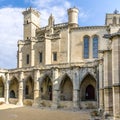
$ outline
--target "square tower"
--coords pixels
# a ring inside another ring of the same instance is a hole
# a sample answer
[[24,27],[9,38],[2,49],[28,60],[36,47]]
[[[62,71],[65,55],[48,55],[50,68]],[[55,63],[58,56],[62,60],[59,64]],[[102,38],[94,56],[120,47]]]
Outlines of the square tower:
[[29,38],[35,37],[36,33],[35,33],[37,28],[40,28],[40,15],[39,11],[35,10],[31,8],[28,9],[25,10],[25,12],[24,10],[22,14],[24,15],[24,40],[31,39]]

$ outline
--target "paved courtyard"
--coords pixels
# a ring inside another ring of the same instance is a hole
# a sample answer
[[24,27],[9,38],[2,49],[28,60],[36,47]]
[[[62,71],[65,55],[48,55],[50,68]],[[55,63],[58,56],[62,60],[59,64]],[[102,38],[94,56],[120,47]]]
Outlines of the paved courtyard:
[[0,105],[0,120],[89,120],[90,118],[90,116],[87,111],[77,111],[77,112],[65,110],[57,110],[45,109],[41,109],[30,107],[20,107],[13,105],[7,105],[3,104],[5,105]]

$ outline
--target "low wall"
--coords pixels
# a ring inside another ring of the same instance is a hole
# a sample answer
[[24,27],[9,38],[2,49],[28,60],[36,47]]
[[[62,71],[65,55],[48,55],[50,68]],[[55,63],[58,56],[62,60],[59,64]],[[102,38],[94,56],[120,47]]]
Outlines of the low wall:
[[40,100],[39,104],[41,108],[42,107],[51,107],[52,105],[52,101],[48,100]]
[[5,98],[0,98],[0,102],[5,102]]
[[24,105],[28,106],[32,106],[33,102],[33,99],[24,99],[23,102]]
[[18,99],[16,98],[9,98],[9,103],[11,104],[15,104],[16,105],[18,101]]
[[73,101],[60,101],[59,103],[59,107],[62,108],[69,108],[69,109],[73,108]]
[[97,109],[97,101],[81,101],[80,104],[80,108],[85,109]]

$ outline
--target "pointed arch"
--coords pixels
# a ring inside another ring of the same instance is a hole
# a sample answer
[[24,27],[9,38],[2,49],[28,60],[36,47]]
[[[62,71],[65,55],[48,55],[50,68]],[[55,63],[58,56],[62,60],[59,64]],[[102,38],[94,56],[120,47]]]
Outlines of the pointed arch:
[[66,73],[62,78],[62,80],[60,84],[60,100],[65,101],[72,101],[73,97],[73,85],[72,81],[68,75]]
[[24,90],[25,99],[33,99],[34,97],[34,81],[32,77],[30,76],[29,76],[25,79]]
[[18,80],[14,75],[9,82],[9,97],[12,98],[18,98],[18,92],[19,84]]
[[80,85],[82,83],[84,79],[88,76],[92,76],[95,81],[96,81],[95,75],[91,72],[86,70],[86,72],[83,72],[82,77],[81,75],[81,80]]
[[52,95],[53,85],[51,80],[49,76],[47,74],[43,76],[40,83],[41,99],[48,100],[52,100]]
[[92,75],[88,74],[87,74],[82,81],[80,85],[80,98],[82,101],[95,100],[96,100],[96,81],[94,77]]
[[0,77],[0,98],[4,97],[4,89],[5,89],[3,77]]

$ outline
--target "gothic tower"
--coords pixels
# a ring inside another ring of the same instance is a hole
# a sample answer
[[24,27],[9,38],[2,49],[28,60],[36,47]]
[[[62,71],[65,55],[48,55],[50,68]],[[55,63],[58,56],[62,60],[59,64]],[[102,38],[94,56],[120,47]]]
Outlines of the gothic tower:
[[30,8],[28,10],[27,8],[24,12],[23,10],[24,20],[24,40],[31,39],[33,37],[35,37],[35,33],[36,29],[40,27],[40,14],[37,10]]

